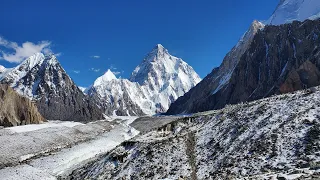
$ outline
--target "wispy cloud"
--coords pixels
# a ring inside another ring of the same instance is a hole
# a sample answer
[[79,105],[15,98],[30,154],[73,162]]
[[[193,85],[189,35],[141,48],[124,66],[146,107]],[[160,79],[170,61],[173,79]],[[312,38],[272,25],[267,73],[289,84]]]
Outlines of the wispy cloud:
[[78,70],[73,70],[74,73],[79,74],[81,72]]
[[114,75],[118,75],[122,73],[119,71],[112,71],[112,72]]
[[117,69],[114,65],[110,65],[110,69],[113,70],[117,70]]
[[61,51],[60,53],[57,53],[53,54],[57,57],[60,57],[62,55]]
[[36,53],[37,53],[41,52],[45,54],[52,54],[52,50],[50,49],[51,43],[50,41],[42,41],[35,44],[35,43],[30,42],[26,42],[20,45],[18,43],[9,41],[2,37],[0,37],[0,46],[12,51],[12,53],[1,51],[0,59],[13,63],[19,63]]
[[125,72],[123,71],[119,71],[117,67],[116,68],[113,64],[109,66],[111,67],[109,68],[112,72],[113,74],[118,75],[122,74]]
[[98,55],[93,55],[95,56],[91,56],[91,58],[99,59],[101,57]]
[[92,68],[88,69],[91,71],[98,72],[100,71],[100,69]]

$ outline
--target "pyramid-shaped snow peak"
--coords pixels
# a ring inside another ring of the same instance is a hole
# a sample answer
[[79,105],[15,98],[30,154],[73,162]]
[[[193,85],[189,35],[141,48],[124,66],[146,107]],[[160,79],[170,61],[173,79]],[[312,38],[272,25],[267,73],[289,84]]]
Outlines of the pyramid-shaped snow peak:
[[104,83],[117,79],[113,72],[109,69],[108,69],[105,74],[95,80],[97,81],[94,82],[94,86],[98,86]]

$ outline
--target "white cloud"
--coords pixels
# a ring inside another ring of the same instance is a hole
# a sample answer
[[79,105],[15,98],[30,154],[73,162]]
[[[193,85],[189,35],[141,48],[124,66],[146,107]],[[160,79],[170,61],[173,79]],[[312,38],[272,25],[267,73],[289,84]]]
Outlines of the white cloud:
[[81,72],[78,70],[73,70],[74,73],[79,74]]
[[96,72],[99,72],[100,70],[101,69],[90,68],[89,70]]
[[119,71],[112,71],[112,72],[114,75],[118,75],[122,73]]
[[20,47],[17,42],[11,42],[7,40],[2,37],[0,37],[0,46],[4,47],[9,50],[12,51],[13,51],[13,53],[9,53],[2,51],[1,52],[0,59],[5,60],[12,63],[19,63],[36,53],[42,52],[45,54],[52,54],[52,50],[50,48],[51,42],[49,41],[42,41],[35,44],[31,42],[27,42],[23,43]]
[[61,51],[60,53],[57,53],[53,54],[57,57],[60,57],[62,55]]
[[109,68],[112,72],[115,76],[116,75],[123,74],[124,72],[125,71],[120,71],[116,70],[119,68],[115,67],[113,64],[109,66],[111,67]]
[[114,65],[111,65],[110,68],[112,70],[117,70],[116,66],[115,68]]
[[101,57],[97,55],[93,55],[95,56],[91,56],[91,58],[99,59]]

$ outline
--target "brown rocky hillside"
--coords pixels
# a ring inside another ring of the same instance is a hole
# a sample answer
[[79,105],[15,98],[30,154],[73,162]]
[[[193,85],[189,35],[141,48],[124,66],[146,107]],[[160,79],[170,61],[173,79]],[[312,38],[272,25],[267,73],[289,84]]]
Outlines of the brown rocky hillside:
[[38,111],[37,107],[27,98],[21,96],[16,93],[12,88],[7,85],[0,85],[0,126],[4,126],[6,127],[23,125],[30,124],[37,124],[42,122],[46,120],[43,117]]

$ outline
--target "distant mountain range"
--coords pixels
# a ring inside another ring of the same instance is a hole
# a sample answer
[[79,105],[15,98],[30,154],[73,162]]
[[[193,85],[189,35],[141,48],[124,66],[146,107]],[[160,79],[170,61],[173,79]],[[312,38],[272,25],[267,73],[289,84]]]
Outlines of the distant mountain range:
[[113,73],[109,70],[95,81],[92,87],[87,90],[88,95],[97,101],[101,102],[101,106],[105,108],[106,114],[119,115],[130,115],[134,116],[141,115],[151,115],[159,113],[163,113],[167,111],[171,103],[175,101],[179,97],[185,94],[201,80],[197,73],[193,70],[194,69],[181,59],[170,55],[168,51],[162,45],[158,44],[147,55],[139,66],[137,66],[129,80],[127,79],[117,79]]
[[[254,21],[240,40],[226,56],[220,67],[215,68],[202,81],[194,69],[181,59],[173,56],[160,44],[156,45],[133,72],[129,79],[119,79],[109,70],[102,76],[96,79],[89,89],[78,88],[62,67],[55,56],[38,53],[30,57],[16,67],[10,69],[0,66],[0,83],[9,85],[17,92],[35,102],[40,113],[47,119],[71,120],[76,121],[88,121],[102,119],[107,115],[132,116],[152,115],[161,113],[174,114],[186,114],[221,108],[228,104],[243,102],[310,87],[320,84],[320,66],[318,48],[320,44],[319,38],[320,32],[319,22],[320,2],[313,0],[281,0],[273,14],[266,22]],[[296,22],[295,20],[301,21],[311,19],[304,22]]]
[[38,53],[28,58],[15,68],[7,69],[1,65],[0,70],[0,83],[9,85],[17,92],[21,95],[35,101],[40,112],[46,119],[55,120],[89,121],[103,119],[105,115],[115,115],[132,116],[151,115],[166,112],[172,102],[195,86],[201,80],[197,73],[186,63],[181,59],[170,55],[163,46],[159,44],[148,54],[141,64],[134,71],[130,79],[117,79],[115,75],[109,70],[102,76],[97,79],[90,88],[84,90],[77,87],[58,61],[54,55],[46,55]]

